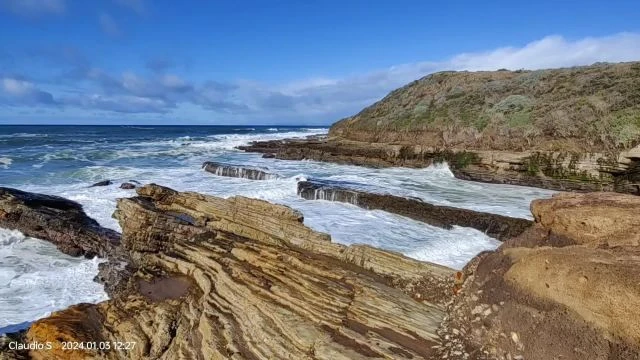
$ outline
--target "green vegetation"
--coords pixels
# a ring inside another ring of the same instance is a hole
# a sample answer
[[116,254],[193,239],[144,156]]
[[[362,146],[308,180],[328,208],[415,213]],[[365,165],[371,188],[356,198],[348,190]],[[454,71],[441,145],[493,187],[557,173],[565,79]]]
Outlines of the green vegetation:
[[[394,91],[380,101],[354,116],[336,123],[331,130],[333,134],[356,140],[408,143],[450,148],[514,150],[617,152],[640,145],[640,62],[615,64],[597,64],[592,66],[561,69],[529,71],[459,72],[445,72],[432,74]],[[532,165],[530,170],[537,171],[536,166]]]

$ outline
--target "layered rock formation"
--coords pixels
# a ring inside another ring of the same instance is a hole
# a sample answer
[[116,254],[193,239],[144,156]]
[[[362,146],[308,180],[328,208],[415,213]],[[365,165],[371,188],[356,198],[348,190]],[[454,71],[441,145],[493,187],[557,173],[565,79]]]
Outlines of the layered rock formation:
[[[328,235],[304,227],[301,214],[289,208],[243,197],[224,199],[192,193],[180,193],[154,184],[137,189],[138,197],[119,200],[115,216],[123,228],[122,243],[136,269],[135,275],[124,279],[126,286],[111,295],[113,299],[97,305],[83,304],[55,313],[51,317],[35,322],[26,335],[28,342],[53,342],[55,350],[31,351],[31,357],[43,359],[63,358],[240,359],[299,359],[430,358],[441,341],[435,332],[444,317],[444,304],[453,293],[454,271],[445,267],[412,260],[401,255],[365,246],[343,246],[331,242]],[[90,350],[60,351],[59,344],[70,341],[136,343],[133,349],[104,351]]]
[[321,180],[311,180],[298,182],[298,195],[309,200],[329,200],[349,203],[367,209],[373,209],[382,210],[404,216],[436,226],[449,229],[453,226],[471,227],[481,231],[499,240],[506,240],[519,235],[532,225],[531,221],[522,219],[458,208],[430,204],[419,199],[402,197],[365,191],[346,186],[340,182]]
[[455,176],[460,179],[485,182],[531,186],[564,191],[612,191],[640,195],[640,147],[620,152],[616,155],[601,153],[585,153],[562,151],[519,151],[473,150],[458,148],[439,148],[431,146],[360,142],[338,138],[332,138],[325,140],[281,140],[257,142],[238,148],[246,151],[270,154],[279,159],[292,160],[300,160],[304,159],[374,167],[389,167],[398,166],[419,168],[442,162],[447,162]]
[[[498,250],[477,255],[460,274],[441,266],[412,260],[401,255],[365,246],[344,246],[330,242],[329,236],[304,227],[302,215],[287,207],[242,197],[225,199],[193,193],[181,193],[154,184],[136,189],[139,196],[119,200],[115,215],[123,230],[119,251],[126,253],[130,269],[113,269],[121,284],[108,288],[111,300],[98,304],[78,304],[34,323],[23,338],[0,339],[0,359],[72,359],[341,359],[378,358],[401,359],[612,359],[631,360],[640,358],[640,294],[639,197],[612,193],[564,194],[531,203],[536,223],[517,237],[507,240]],[[52,350],[7,351],[6,342],[12,340],[29,344],[51,342]],[[62,343],[83,342],[83,348],[63,352]],[[19,208],[33,206],[37,212],[43,202],[13,202]],[[69,230],[60,222],[51,222],[51,234]]]
[[205,162],[202,166],[205,171],[219,176],[243,178],[253,180],[261,180],[274,179],[278,177],[277,175],[268,173],[266,169],[252,167],[227,164],[215,162]]
[[78,203],[61,197],[24,192],[16,189],[0,187],[0,227],[20,231],[28,236],[47,240],[55,244],[60,251],[73,256],[83,255],[90,257],[97,255],[106,257],[119,243],[121,235],[112,230],[102,228],[97,222],[86,215]]

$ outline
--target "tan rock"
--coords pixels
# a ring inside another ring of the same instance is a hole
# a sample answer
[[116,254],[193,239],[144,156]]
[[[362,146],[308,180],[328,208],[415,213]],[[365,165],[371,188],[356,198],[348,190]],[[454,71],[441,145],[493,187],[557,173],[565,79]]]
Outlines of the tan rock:
[[613,193],[594,193],[582,194],[562,193],[550,199],[536,200],[532,202],[531,207],[535,220],[545,228],[556,234],[570,239],[576,244],[590,244],[594,246],[605,244],[612,246],[618,246],[627,245],[636,246],[640,245],[640,216],[638,216],[640,207],[640,197]]

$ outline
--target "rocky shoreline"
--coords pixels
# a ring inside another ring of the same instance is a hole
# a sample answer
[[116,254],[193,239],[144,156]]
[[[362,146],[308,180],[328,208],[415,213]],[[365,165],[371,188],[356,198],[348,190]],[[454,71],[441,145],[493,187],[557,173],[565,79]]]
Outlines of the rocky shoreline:
[[612,191],[640,195],[640,147],[614,154],[567,151],[518,151],[441,148],[417,145],[396,143],[374,143],[351,140],[333,136],[326,139],[299,139],[260,141],[237,148],[249,152],[260,153],[264,156],[287,160],[311,160],[374,167],[407,167],[420,168],[447,161],[454,176],[460,179],[483,182],[528,186],[563,191]]
[[[506,240],[498,250],[479,254],[460,272],[435,264],[413,260],[396,253],[360,245],[345,246],[331,242],[330,236],[305,227],[301,213],[284,206],[238,196],[226,199],[149,184],[136,189],[137,197],[119,199],[115,216],[123,231],[117,243],[109,236],[98,242],[88,234],[107,232],[86,217],[79,206],[68,200],[4,189],[0,202],[2,226],[30,233],[65,248],[64,241],[88,254],[100,254],[108,259],[97,278],[104,283],[111,299],[98,304],[79,304],[35,322],[25,333],[0,341],[0,359],[173,359],[256,358],[345,359],[374,358],[411,359],[637,359],[640,355],[640,319],[636,310],[640,303],[640,289],[636,278],[640,272],[639,197],[612,193],[561,194],[547,200],[535,200],[531,207],[536,223]],[[78,349],[64,352],[58,347],[65,342],[122,345],[116,349]],[[53,343],[54,350],[11,350],[8,342]],[[136,345],[127,351],[123,343]]]
[[311,180],[298,182],[298,195],[307,200],[328,200],[349,203],[370,210],[381,210],[411,218],[435,226],[447,229],[457,226],[473,228],[499,240],[503,241],[519,235],[532,225],[532,221],[500,215],[458,208],[430,204],[418,199],[364,191],[348,186],[343,181]]

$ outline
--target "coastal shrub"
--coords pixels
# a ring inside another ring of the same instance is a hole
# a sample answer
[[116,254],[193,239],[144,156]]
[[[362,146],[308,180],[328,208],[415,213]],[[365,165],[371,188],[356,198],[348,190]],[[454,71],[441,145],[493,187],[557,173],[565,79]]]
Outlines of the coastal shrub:
[[493,110],[501,113],[520,112],[530,110],[533,106],[534,103],[532,99],[522,95],[509,95],[501,101],[493,106]]

